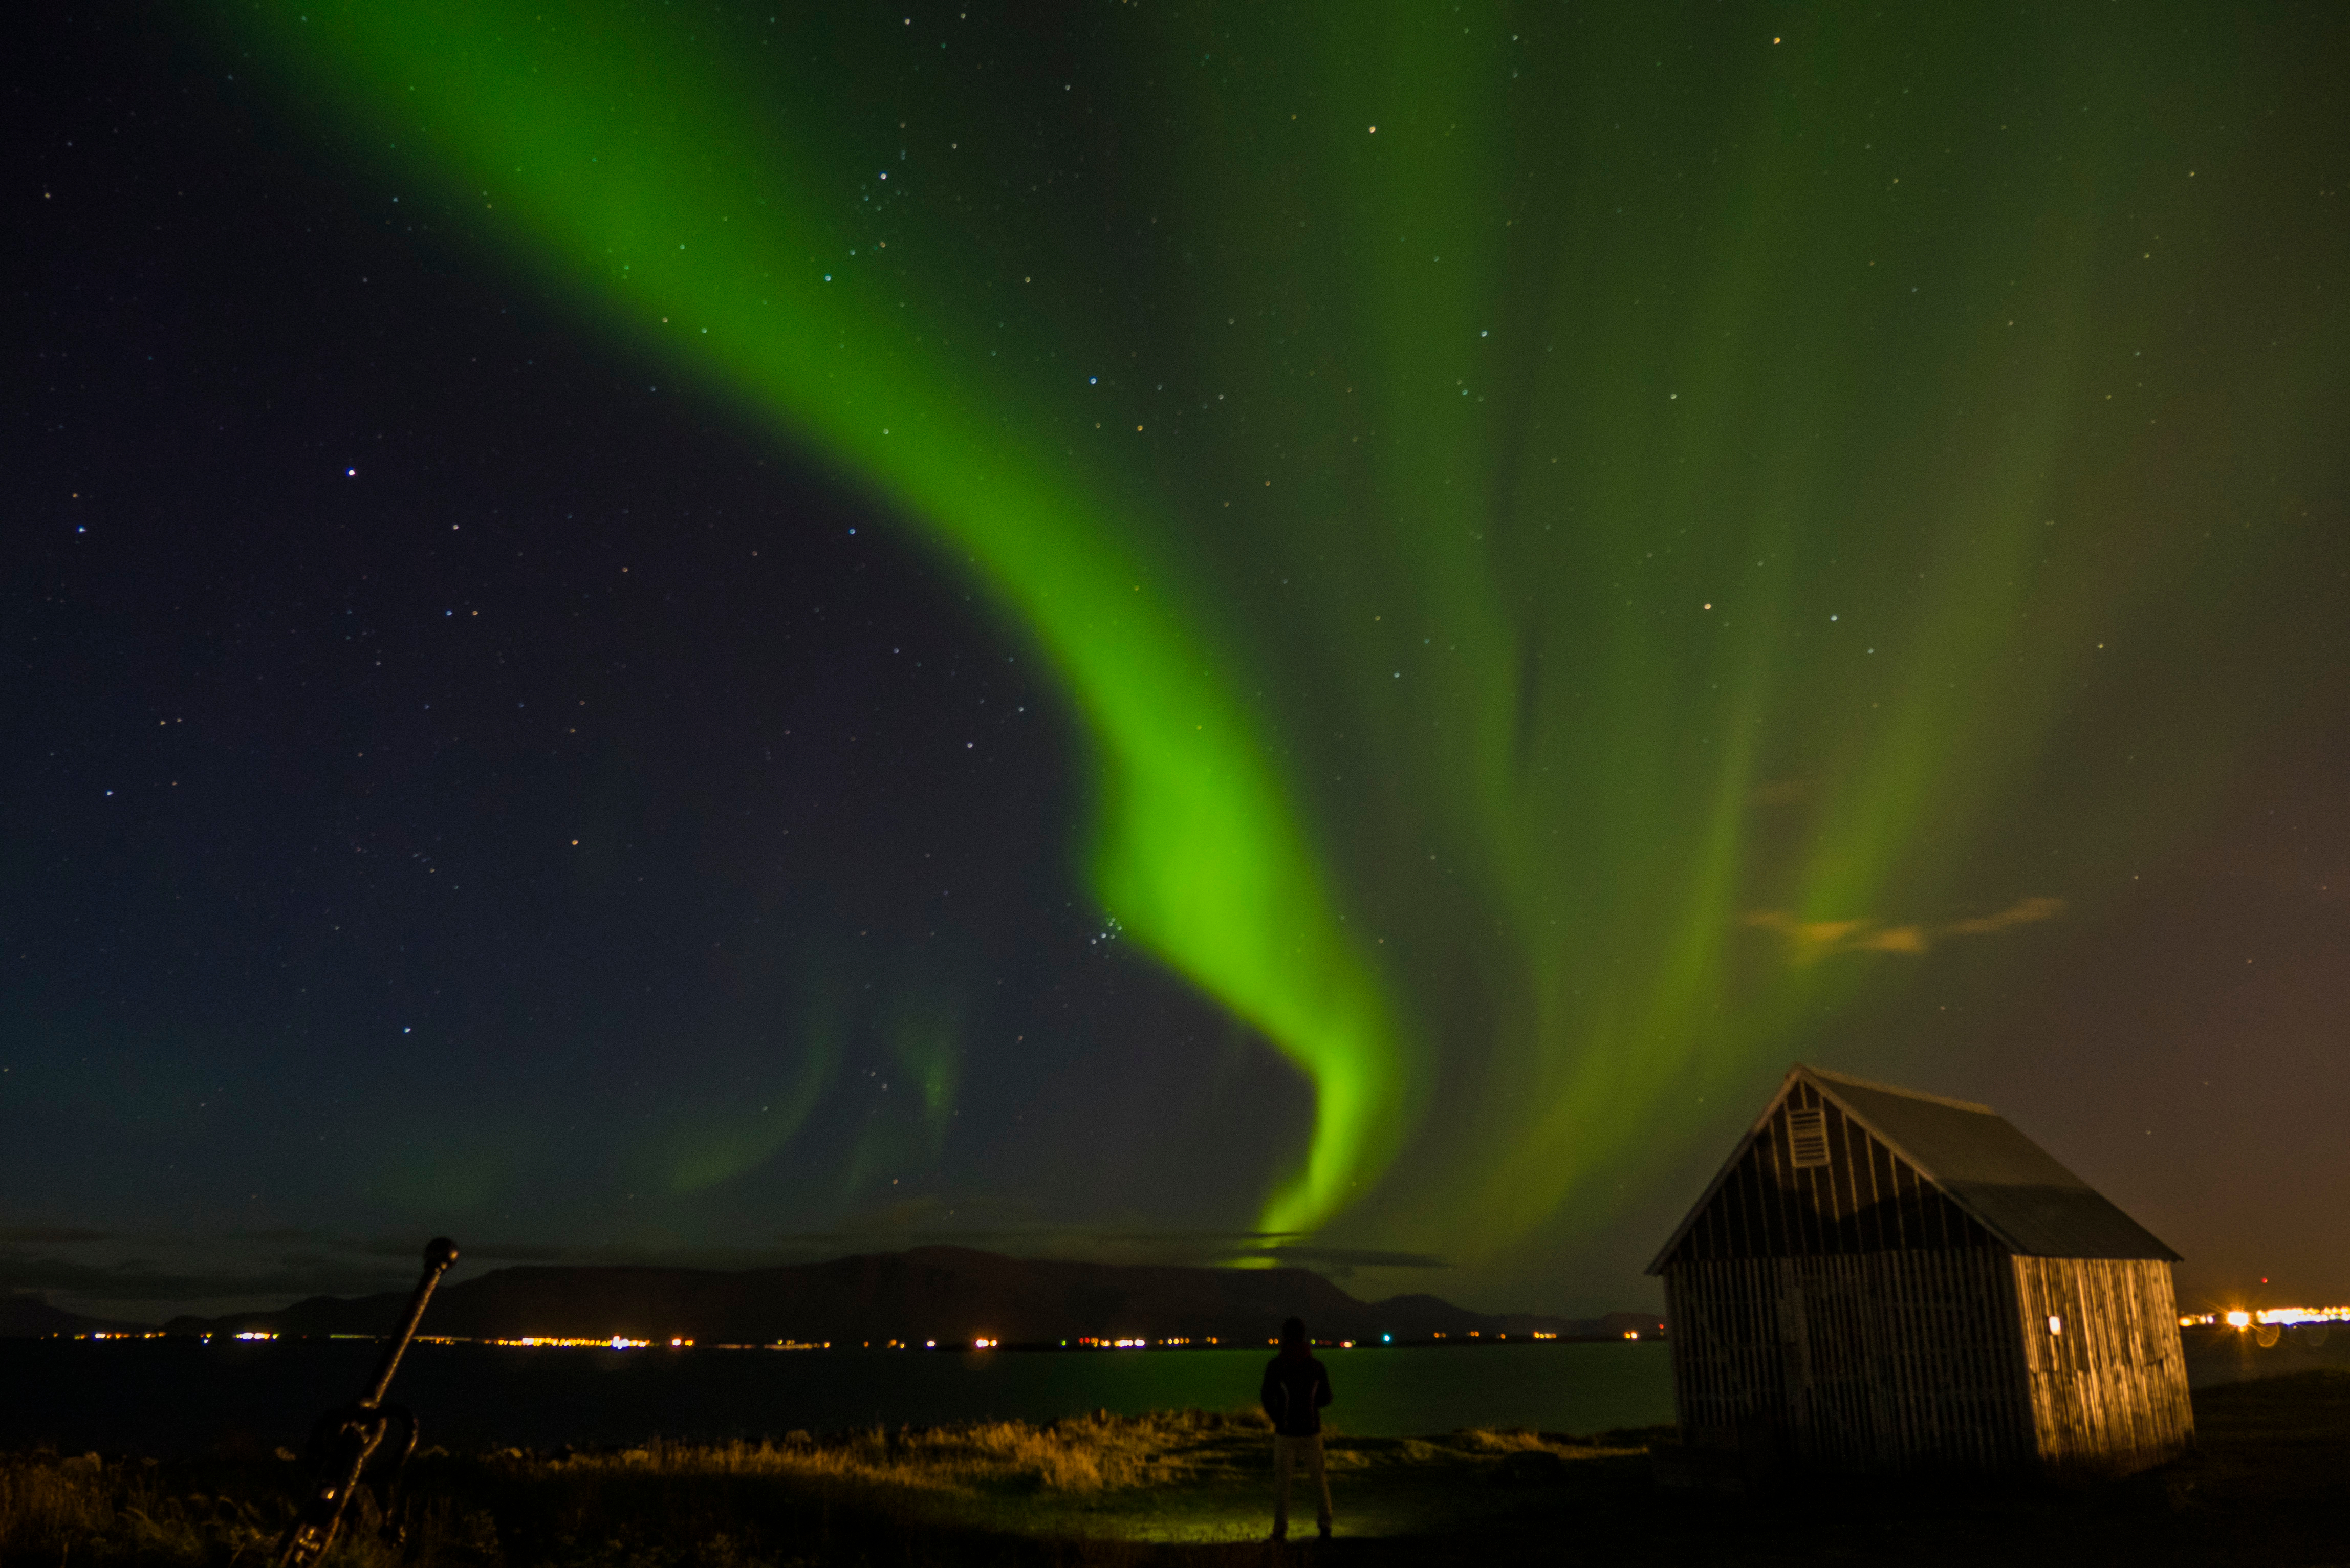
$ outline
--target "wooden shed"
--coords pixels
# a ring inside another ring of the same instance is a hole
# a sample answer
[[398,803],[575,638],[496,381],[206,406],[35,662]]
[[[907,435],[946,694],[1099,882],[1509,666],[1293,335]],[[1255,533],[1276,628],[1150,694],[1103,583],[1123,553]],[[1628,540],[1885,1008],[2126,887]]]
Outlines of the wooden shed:
[[1687,1449],[1733,1452],[1743,1469],[1790,1467],[1881,1473],[1954,1469],[2059,1474],[2122,1474],[2170,1459],[2192,1444],[2193,1428],[2171,1274],[2175,1253],[1989,1108],[1797,1066],[1648,1269],[1665,1280],[1679,1418]]

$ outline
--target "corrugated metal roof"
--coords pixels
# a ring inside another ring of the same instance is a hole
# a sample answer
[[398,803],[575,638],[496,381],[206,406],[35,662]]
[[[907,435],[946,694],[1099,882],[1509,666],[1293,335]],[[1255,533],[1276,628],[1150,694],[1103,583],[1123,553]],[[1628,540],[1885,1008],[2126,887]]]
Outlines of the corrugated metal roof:
[[1825,1095],[1910,1162],[2018,1254],[2045,1257],[2179,1261],[2178,1254],[1990,1108],[1867,1082],[1817,1069],[1798,1068]]

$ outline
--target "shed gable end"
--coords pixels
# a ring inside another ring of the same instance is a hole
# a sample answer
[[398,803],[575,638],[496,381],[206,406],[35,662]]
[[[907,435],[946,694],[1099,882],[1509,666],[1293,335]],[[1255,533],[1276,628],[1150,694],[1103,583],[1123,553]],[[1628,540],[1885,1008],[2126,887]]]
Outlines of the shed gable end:
[[1799,1075],[1698,1211],[1691,1215],[1676,1245],[1657,1265],[1662,1271],[1680,1262],[1744,1258],[1829,1256],[1887,1251],[2010,1251],[1931,1181]]

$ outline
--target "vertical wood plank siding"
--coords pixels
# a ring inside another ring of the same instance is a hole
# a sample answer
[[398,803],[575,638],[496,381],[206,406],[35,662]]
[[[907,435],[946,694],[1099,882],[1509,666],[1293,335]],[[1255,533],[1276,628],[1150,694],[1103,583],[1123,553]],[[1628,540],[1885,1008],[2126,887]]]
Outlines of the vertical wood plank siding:
[[[1679,1414],[1686,1443],[1814,1468],[1874,1472],[1941,1469],[2122,1472],[2172,1458],[2191,1442],[2192,1426],[2168,1262],[2021,1258],[1810,1085],[1797,1081],[1663,1264]],[[1791,1159],[1790,1111],[1824,1110],[1828,1163],[1799,1169]]]
[[2040,1462],[2054,1472],[2125,1473],[2172,1459],[2192,1444],[2193,1425],[2169,1264],[2165,1261],[2045,1259],[2017,1256],[2011,1260]]
[[2015,1282],[2006,1257],[1986,1251],[1921,1251],[1711,1261],[1671,1267],[1666,1276],[1677,1401],[1685,1441],[1698,1447],[1735,1449],[1814,1468],[1877,1472],[1956,1468],[1990,1471],[2028,1467],[2036,1456],[2022,1351],[2015,1337]]

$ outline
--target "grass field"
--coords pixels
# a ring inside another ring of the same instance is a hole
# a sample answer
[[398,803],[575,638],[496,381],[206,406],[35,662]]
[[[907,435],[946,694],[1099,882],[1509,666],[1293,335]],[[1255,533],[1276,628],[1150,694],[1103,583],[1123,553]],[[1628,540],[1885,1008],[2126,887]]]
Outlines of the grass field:
[[[1119,1564],[1525,1563],[1633,1565],[1678,1563],[2261,1564],[2265,1568],[2350,1567],[2350,1374],[2329,1372],[2206,1390],[2197,1396],[2199,1452],[2161,1471],[2088,1489],[1813,1481],[1737,1497],[1659,1491],[1651,1480],[1646,1433],[1585,1440],[1523,1432],[1328,1440],[1340,1533],[1327,1544],[1311,1541],[1311,1504],[1300,1510],[1308,1539],[1279,1550],[1261,1541],[1270,1521],[1268,1438],[1261,1416],[1189,1413],[792,1438],[764,1445],[664,1446],[592,1453],[422,1454],[412,1470],[411,1531],[404,1552],[379,1544],[363,1516],[336,1554],[348,1568],[392,1568],[398,1562],[450,1568],[778,1568],[840,1564]],[[276,1456],[158,1463],[135,1458],[21,1453],[0,1456],[0,1564],[265,1564],[302,1490],[302,1467]]]

